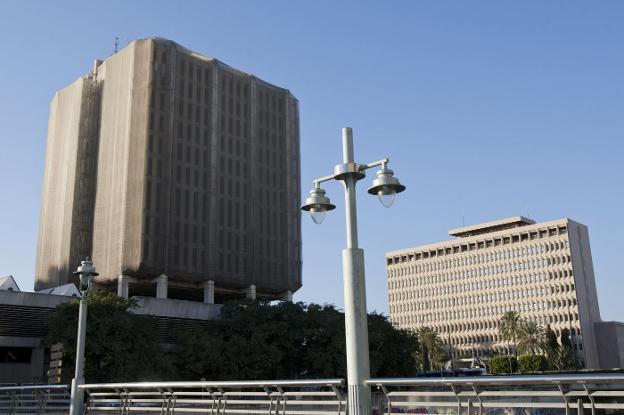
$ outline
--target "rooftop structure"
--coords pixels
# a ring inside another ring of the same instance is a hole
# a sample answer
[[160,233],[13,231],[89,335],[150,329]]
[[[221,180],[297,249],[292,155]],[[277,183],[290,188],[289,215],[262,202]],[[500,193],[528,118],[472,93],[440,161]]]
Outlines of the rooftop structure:
[[18,285],[12,275],[8,275],[10,276],[0,277],[0,291],[15,291],[19,293],[20,289]]
[[532,220],[521,216],[516,216],[500,220],[492,221],[480,224],[467,226],[449,230],[448,233],[450,236],[461,237],[466,237],[495,232],[511,229],[522,226],[531,225],[536,222]]
[[81,294],[77,287],[74,283],[69,283],[61,286],[48,288],[43,290],[37,291],[38,294],[46,294],[66,296],[75,297],[80,297]]

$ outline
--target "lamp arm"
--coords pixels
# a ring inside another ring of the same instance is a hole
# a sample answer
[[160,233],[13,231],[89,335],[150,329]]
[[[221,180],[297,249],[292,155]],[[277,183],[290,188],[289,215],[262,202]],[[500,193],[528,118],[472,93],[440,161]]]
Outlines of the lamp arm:
[[387,168],[387,164],[389,163],[389,159],[388,158],[384,158],[386,159],[383,159],[366,164],[362,165],[362,170],[363,170],[379,166],[382,166],[384,169]]
[[[359,165],[359,170],[362,171],[375,167],[380,166],[384,169],[387,168],[387,164],[389,163],[389,158],[385,158],[380,160],[375,161],[365,164]],[[329,176],[324,176],[313,180],[315,188],[319,188],[321,183],[329,181],[335,179],[337,175],[327,175]]]
[[320,183],[326,182],[334,179],[334,175],[328,175],[330,176],[326,176],[318,178],[312,181],[314,182],[315,188],[319,188],[320,187]]

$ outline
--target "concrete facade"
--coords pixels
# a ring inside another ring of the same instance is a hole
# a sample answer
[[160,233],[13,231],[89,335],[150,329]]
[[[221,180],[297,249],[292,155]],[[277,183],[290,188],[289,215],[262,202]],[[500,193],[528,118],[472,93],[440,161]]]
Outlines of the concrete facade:
[[10,291],[0,291],[0,383],[40,383],[46,381],[46,350],[45,339],[48,329],[48,317],[55,307],[72,299],[72,297],[55,295]]
[[[47,381],[46,373],[49,368],[50,351],[45,341],[48,331],[49,317],[58,305],[71,301],[75,296],[49,294],[45,293],[19,292],[8,290],[0,290],[0,383],[41,383]],[[221,305],[213,304],[205,304],[193,301],[165,299],[138,296],[133,298],[137,306],[130,311],[140,317],[147,319],[153,326],[153,340],[171,344],[177,343],[176,337],[179,329],[205,329],[207,321],[218,319],[221,311]],[[73,374],[73,368],[65,368],[69,375]]]
[[601,368],[609,369],[618,368],[624,368],[624,323],[611,321],[609,322],[600,322],[595,324],[595,331],[599,344],[598,350],[600,365]]
[[99,124],[98,118],[100,88],[93,76],[84,76],[54,95],[50,108],[41,205],[35,274],[36,275],[35,290],[59,286],[69,282],[78,283],[71,273],[85,256],[91,252],[91,238],[95,192],[95,179],[97,164],[97,139]]
[[[139,39],[102,62],[96,62],[93,72],[56,94],[51,108],[37,263],[36,290],[74,280],[70,273],[84,256],[91,255],[100,275],[96,283],[110,286],[125,296],[140,295],[212,301],[245,297],[253,284],[259,298],[277,299],[285,292],[296,292],[301,286],[300,176],[298,101],[289,92],[166,39]],[[87,176],[78,168],[89,159]],[[76,207],[84,205],[94,213],[89,215]],[[90,160],[86,153],[95,148],[94,155]],[[91,103],[91,97],[98,97],[97,105]]]
[[594,330],[594,326],[600,319],[589,239],[587,227],[569,219],[538,223],[522,216],[452,230],[448,233],[458,239],[386,253],[389,303],[391,321],[399,328],[415,330],[423,326],[433,327],[446,344],[450,344],[456,357],[489,356],[495,353],[505,353],[509,346],[498,334],[498,321],[505,311],[518,311],[524,319],[535,321],[545,327],[548,323],[558,335],[564,327],[570,330],[576,359],[581,367],[596,368],[600,366]]

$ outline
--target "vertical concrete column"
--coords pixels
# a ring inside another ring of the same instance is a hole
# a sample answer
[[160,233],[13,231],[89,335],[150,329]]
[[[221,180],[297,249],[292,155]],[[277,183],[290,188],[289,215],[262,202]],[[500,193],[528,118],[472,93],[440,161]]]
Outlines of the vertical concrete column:
[[292,292],[289,290],[287,290],[280,294],[282,301],[291,302],[292,302]]
[[215,285],[213,280],[207,280],[209,281],[205,281],[202,285],[204,289],[204,303],[210,304],[214,304]]
[[119,297],[125,298],[127,299],[129,295],[129,277],[124,275],[120,275],[118,278],[118,282],[117,293]]
[[256,286],[252,284],[247,288],[246,297],[249,299],[256,299]]
[[167,298],[168,290],[168,276],[164,274],[161,274],[160,276],[156,278],[157,287],[156,294],[156,298],[160,298],[165,299]]

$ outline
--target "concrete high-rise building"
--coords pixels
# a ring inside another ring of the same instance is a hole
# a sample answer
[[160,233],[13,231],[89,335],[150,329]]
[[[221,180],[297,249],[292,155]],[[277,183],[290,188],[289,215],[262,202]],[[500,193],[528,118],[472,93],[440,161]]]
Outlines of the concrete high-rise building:
[[569,219],[538,223],[523,217],[511,218],[452,230],[448,233],[458,239],[386,253],[389,303],[391,320],[396,327],[415,330],[426,325],[435,329],[457,357],[490,356],[496,353],[505,353],[510,346],[498,333],[499,320],[505,311],[517,311],[523,318],[537,322],[544,327],[548,324],[559,335],[564,328],[569,329],[575,356],[580,366],[597,369],[599,363],[594,326],[600,319],[589,239],[587,227]]
[[134,41],[117,53],[95,64],[93,70],[56,94],[51,104],[36,270],[36,290],[73,281],[71,274],[84,256],[91,255],[100,275],[95,282],[116,288],[121,295],[154,295],[161,297],[214,301],[243,296],[266,298],[288,297],[301,286],[300,177],[298,100],[287,90],[270,84],[212,58],[191,51],[171,41],[155,38]]

